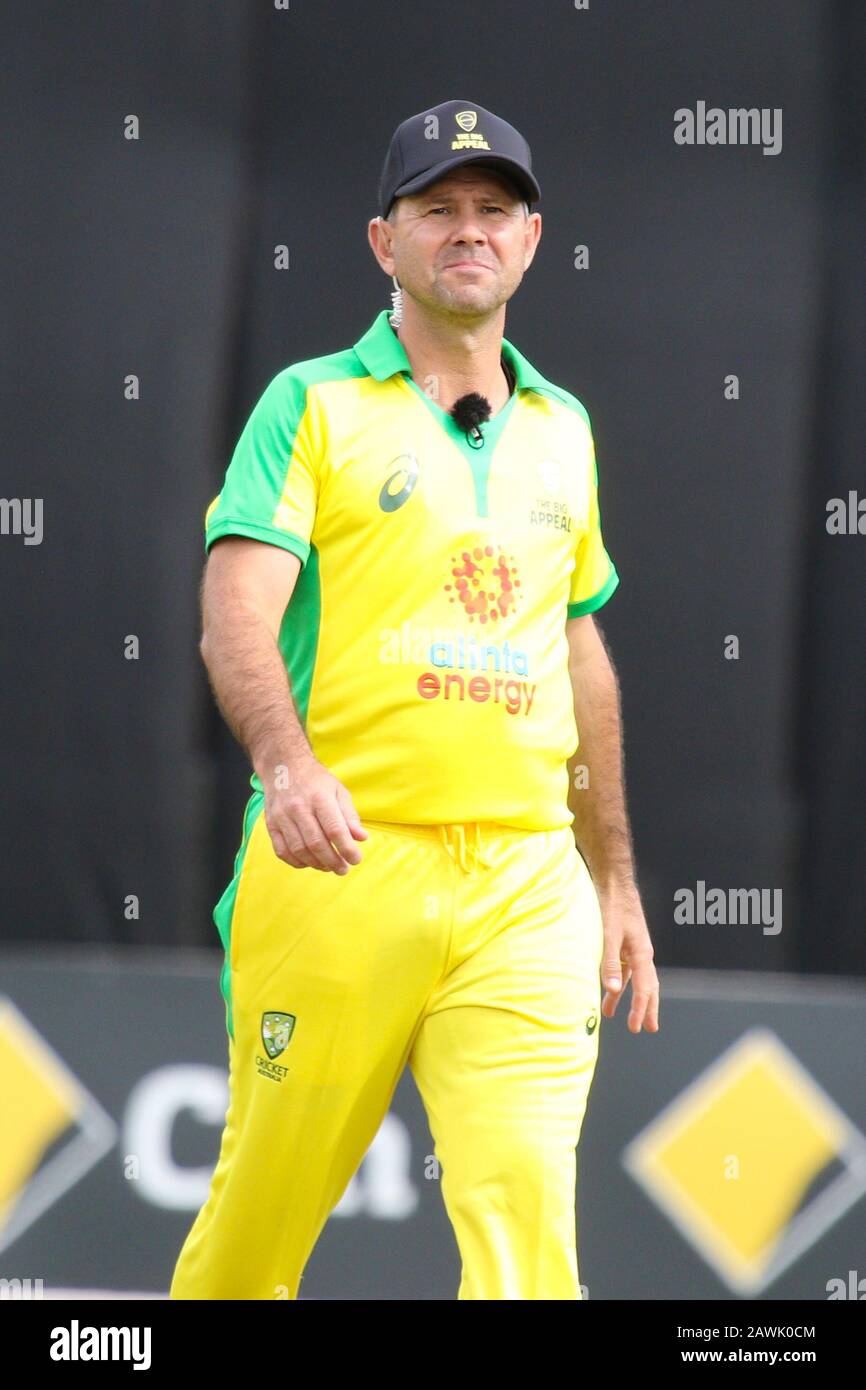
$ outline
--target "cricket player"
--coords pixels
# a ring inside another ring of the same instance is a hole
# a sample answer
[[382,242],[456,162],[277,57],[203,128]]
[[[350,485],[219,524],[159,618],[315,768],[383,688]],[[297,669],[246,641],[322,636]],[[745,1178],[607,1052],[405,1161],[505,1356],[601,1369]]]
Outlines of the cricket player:
[[580,1300],[575,1214],[577,1145],[598,1053],[601,1014],[610,1019],[631,981],[630,1032],[658,1030],[658,982],[635,874],[623,782],[618,681],[594,618],[620,582],[602,538],[594,442],[586,410],[570,392],[548,381],[504,336],[505,308],[532,262],[540,236],[539,191],[526,140],[507,122],[472,102],[453,100],[404,120],[393,135],[380,182],[380,213],[367,226],[371,250],[397,290],[353,347],[286,366],[266,387],[239,439],[221,491],[207,510],[202,652],[217,701],[255,769],[233,876],[213,913],[225,952],[221,980],[228,1036],[230,1102],[211,1188],[180,1253],[170,1290],[173,1299],[294,1299],[315,1242],[374,1139],[407,1063],[424,1102],[463,1268],[458,1299]]

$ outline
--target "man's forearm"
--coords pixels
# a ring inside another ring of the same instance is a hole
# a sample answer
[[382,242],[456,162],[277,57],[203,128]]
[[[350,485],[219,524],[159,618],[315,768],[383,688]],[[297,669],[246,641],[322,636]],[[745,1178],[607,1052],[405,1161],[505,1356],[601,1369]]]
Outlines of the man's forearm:
[[256,772],[264,784],[272,781],[278,765],[290,766],[313,756],[294,703],[286,670],[275,638],[254,606],[232,605],[231,609],[212,615],[205,629],[200,648],[217,703],[230,728],[247,753]]
[[573,661],[569,664],[580,745],[568,763],[569,779],[568,804],[574,815],[573,828],[577,845],[587,864],[597,890],[602,893],[631,888],[636,878],[632,841],[626,806],[620,696],[616,672],[601,643],[596,654],[578,663]]

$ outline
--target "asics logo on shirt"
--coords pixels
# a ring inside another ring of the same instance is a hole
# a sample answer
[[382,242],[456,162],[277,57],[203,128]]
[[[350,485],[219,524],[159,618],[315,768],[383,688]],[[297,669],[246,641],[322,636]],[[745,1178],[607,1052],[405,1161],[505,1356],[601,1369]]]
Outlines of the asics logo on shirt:
[[410,452],[394,458],[389,466],[400,464],[386,480],[381,489],[379,496],[379,506],[386,513],[394,512],[408,500],[417,483],[419,475],[419,468],[416,456]]

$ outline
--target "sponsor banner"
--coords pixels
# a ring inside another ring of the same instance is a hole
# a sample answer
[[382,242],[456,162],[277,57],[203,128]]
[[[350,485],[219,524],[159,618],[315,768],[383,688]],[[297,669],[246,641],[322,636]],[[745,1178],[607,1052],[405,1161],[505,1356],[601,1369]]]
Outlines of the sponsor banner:
[[[578,1154],[577,1214],[581,1283],[591,1299],[866,1299],[866,1094],[862,1085],[862,1041],[866,1027],[866,991],[831,981],[807,982],[796,976],[662,971],[662,1026],[658,1035],[629,1035],[623,1005],[614,1021],[601,1017],[599,1058]],[[165,1295],[186,1233],[207,1195],[227,1106],[227,1048],[217,952],[128,952],[0,953],[0,1299],[56,1298],[58,1290],[98,1290],[101,1297]],[[454,1299],[459,1281],[459,1257],[441,1199],[439,1172],[422,1104],[407,1069],[372,1146],[320,1238],[304,1276],[302,1299]],[[289,1012],[263,1014],[257,1067],[266,1084],[291,1085],[284,1062],[297,1019]]]

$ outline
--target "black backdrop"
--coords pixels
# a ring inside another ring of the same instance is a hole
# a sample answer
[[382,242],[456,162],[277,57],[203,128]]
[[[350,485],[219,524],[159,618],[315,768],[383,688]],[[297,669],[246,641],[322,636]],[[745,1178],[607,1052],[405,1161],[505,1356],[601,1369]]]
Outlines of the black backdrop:
[[[328,4],[276,10],[270,0],[118,0],[110,6],[41,2],[4,17],[3,411],[2,497],[45,499],[42,545],[0,535],[2,936],[6,940],[216,944],[210,913],[237,847],[249,768],[215,713],[197,651],[203,510],[219,487],[235,437],[263,386],[286,363],[352,344],[390,292],[365,240],[389,133],[404,116],[455,96],[497,110],[528,136],[542,190],[543,236],[535,262],[509,308],[506,333],[539,368],[585,401],[598,443],[605,535],[623,584],[599,617],[622,680],[630,809],[650,923],[661,963],[864,972],[861,887],[865,870],[864,537],[825,534],[825,500],[863,486],[863,132],[855,118],[864,22],[858,4],[778,0],[549,4],[535,11],[512,0],[491,7]],[[784,931],[675,926],[672,893],[701,879],[713,886],[784,888]],[[783,109],[783,151],[770,157],[755,147],[680,147],[673,141],[674,110],[697,103]],[[740,660],[723,660],[725,635],[739,635]],[[589,270],[573,269],[574,245],[589,246]],[[274,246],[286,244],[291,268],[274,269]],[[724,378],[739,376],[740,399],[725,399]],[[140,379],[140,399],[124,399],[128,374]],[[123,656],[129,634],[139,637],[139,660]],[[137,141],[123,138],[130,114],[141,122]],[[128,894],[140,899],[137,919],[123,910]]]

